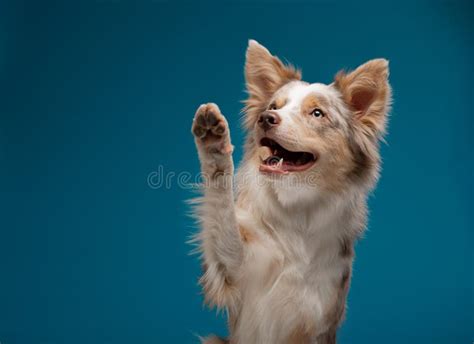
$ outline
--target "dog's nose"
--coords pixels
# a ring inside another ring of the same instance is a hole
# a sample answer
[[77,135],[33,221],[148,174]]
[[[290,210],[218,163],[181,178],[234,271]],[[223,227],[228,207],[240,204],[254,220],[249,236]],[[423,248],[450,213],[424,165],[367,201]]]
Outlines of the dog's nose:
[[273,127],[278,126],[281,121],[281,119],[276,112],[265,112],[259,116],[258,122],[259,126],[265,131],[267,131]]

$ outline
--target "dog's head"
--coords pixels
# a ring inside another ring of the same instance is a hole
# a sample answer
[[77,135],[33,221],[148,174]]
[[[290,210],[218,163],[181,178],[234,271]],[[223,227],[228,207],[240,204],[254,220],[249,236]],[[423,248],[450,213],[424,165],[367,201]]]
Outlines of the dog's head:
[[247,162],[257,168],[260,174],[269,178],[280,186],[291,181],[305,187],[309,190],[316,188],[322,191],[342,191],[349,186],[358,186],[370,189],[374,185],[378,175],[379,163],[378,143],[384,133],[391,97],[391,91],[388,81],[388,61],[384,59],[371,60],[349,73],[341,71],[336,76],[334,82],[328,85],[301,81],[301,73],[292,66],[284,64],[264,47],[255,41],[250,40],[247,52],[245,73],[249,97],[246,101],[244,124],[249,131],[246,155]]

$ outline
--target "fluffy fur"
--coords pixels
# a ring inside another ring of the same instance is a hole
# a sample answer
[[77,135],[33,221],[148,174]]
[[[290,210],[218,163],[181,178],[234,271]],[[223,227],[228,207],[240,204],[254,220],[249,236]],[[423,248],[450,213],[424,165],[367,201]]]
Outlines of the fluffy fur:
[[[383,59],[370,60],[352,72],[339,72],[331,85],[301,82],[301,73],[293,67],[285,65],[257,42],[250,40],[246,56],[245,74],[249,96],[246,102],[244,122],[248,131],[244,160],[235,177],[232,156],[232,148],[227,121],[214,103],[204,104],[197,109],[192,128],[205,182],[202,198],[197,201],[196,214],[202,227],[196,238],[202,253],[203,276],[200,281],[208,304],[227,310],[230,336],[227,340],[212,337],[202,342],[242,344],[315,343],[320,344],[336,343],[336,332],[344,316],[354,254],[354,243],[364,231],[367,218],[367,196],[376,184],[380,167],[379,142],[385,130],[391,95],[388,79],[388,62]],[[294,172],[292,161],[272,165],[258,156],[263,145],[262,139],[271,139],[289,152],[306,152],[314,159]]]

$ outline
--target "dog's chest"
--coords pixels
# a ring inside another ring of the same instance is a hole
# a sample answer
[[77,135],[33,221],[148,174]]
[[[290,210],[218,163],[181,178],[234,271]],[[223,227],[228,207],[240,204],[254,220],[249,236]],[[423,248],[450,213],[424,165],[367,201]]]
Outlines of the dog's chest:
[[[314,237],[297,234],[294,228],[275,228],[274,224],[264,222],[249,215],[240,213],[239,220],[244,236],[244,259],[239,286],[241,297],[241,305],[237,324],[236,333],[242,343],[278,343],[291,335],[292,331],[303,326],[310,326],[318,317],[318,310],[325,301],[320,298],[329,297],[332,280],[331,276],[338,274],[338,264],[334,260],[333,251],[338,249],[333,244],[331,237],[322,235]],[[328,293],[321,293],[317,290],[328,290]],[[328,234],[330,229],[326,228]]]

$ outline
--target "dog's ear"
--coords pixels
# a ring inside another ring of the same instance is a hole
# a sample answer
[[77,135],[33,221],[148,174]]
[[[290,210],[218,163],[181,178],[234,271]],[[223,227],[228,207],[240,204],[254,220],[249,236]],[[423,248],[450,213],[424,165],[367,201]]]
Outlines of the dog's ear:
[[248,127],[253,123],[252,119],[258,112],[263,111],[272,95],[276,91],[282,86],[290,81],[301,79],[301,72],[290,65],[286,65],[280,61],[280,59],[273,55],[263,46],[254,40],[249,40],[249,44],[247,49],[246,56],[245,72],[246,84],[249,97],[246,103],[246,110],[247,114],[246,123]]
[[355,70],[349,73],[342,71],[336,75],[334,85],[341,93],[345,102],[354,113],[356,125],[361,126],[365,134],[374,138],[378,138],[384,134],[386,125],[387,116],[391,103],[391,89],[388,80],[389,70],[388,65],[388,61],[384,59],[375,59],[367,62],[359,67]]

